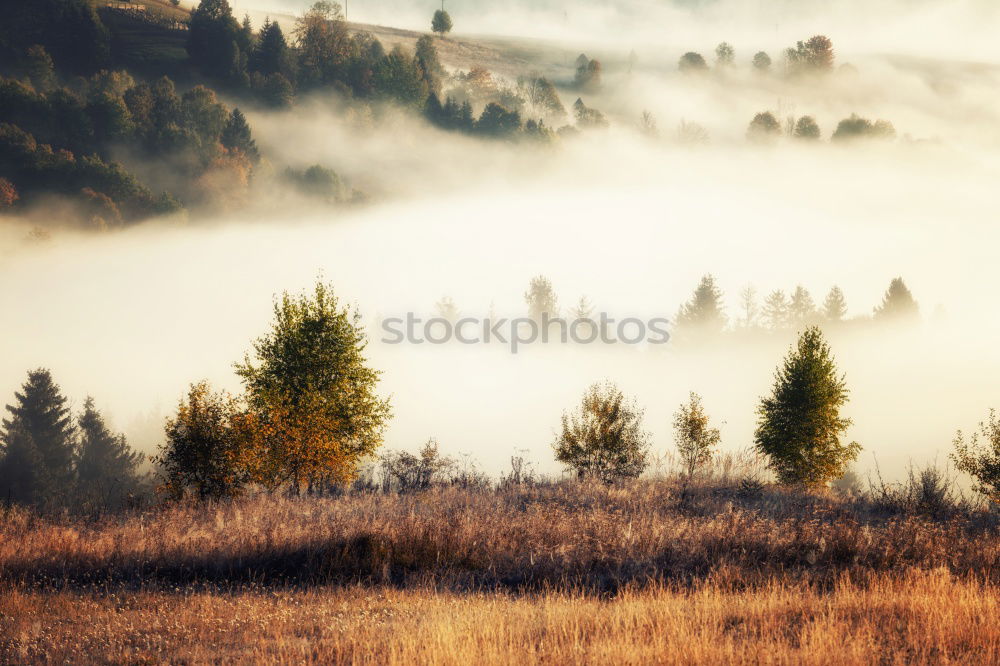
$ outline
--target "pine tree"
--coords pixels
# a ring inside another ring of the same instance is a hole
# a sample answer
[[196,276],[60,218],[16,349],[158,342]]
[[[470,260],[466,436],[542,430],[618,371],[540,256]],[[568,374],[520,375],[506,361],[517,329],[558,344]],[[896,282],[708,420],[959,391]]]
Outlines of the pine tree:
[[279,24],[267,18],[259,33],[256,44],[250,59],[249,70],[265,75],[276,74],[288,75],[290,66],[288,45]]
[[901,277],[892,279],[888,288],[884,295],[882,303],[874,309],[874,316],[876,320],[886,321],[907,322],[915,321],[919,316],[919,308],[910,291]]
[[823,314],[826,319],[833,322],[837,322],[842,321],[847,311],[846,301],[843,292],[838,286],[833,286],[824,301],[823,310]]
[[792,295],[789,305],[789,315],[794,324],[799,325],[809,322],[814,317],[816,308],[810,293],[802,285],[797,285]]
[[838,373],[835,362],[820,330],[813,327],[804,331],[776,374],[772,395],[762,400],[757,411],[759,417],[755,434],[756,449],[770,458],[769,465],[782,483],[800,483],[808,485],[821,485],[842,476],[861,450],[861,446],[855,442],[841,444],[841,434],[851,425],[852,420],[841,417],[840,410],[849,398],[844,376]]
[[763,313],[763,319],[766,326],[770,329],[775,331],[787,328],[789,324],[789,304],[785,293],[781,290],[775,290],[765,299]]
[[234,108],[220,136],[220,142],[224,147],[240,151],[255,164],[259,162],[260,156],[248,124],[245,117],[238,108]]
[[77,481],[81,497],[113,505],[117,504],[139,489],[138,467],[146,457],[130,447],[124,435],[112,433],[107,426],[101,413],[95,408],[93,399],[88,397],[84,404],[84,410],[78,420],[80,443],[76,465]]
[[679,335],[690,337],[709,337],[717,335],[722,332],[726,325],[727,321],[722,300],[723,294],[716,284],[714,277],[707,273],[702,278],[691,299],[679,309],[676,319],[676,330]]
[[22,391],[15,394],[16,404],[5,406],[11,417],[2,420],[0,471],[0,481],[7,487],[0,487],[0,494],[31,504],[52,504],[65,500],[74,476],[73,464],[76,445],[76,433],[67,401],[47,369],[38,369],[28,373],[28,381],[22,385]]

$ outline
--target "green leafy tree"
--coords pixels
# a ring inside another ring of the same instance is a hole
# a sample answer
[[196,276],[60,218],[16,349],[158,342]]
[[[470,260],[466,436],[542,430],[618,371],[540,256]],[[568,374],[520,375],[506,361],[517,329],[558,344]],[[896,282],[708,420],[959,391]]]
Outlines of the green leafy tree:
[[991,409],[987,421],[980,423],[978,432],[974,432],[968,440],[959,430],[954,441],[954,452],[950,455],[959,471],[969,474],[974,480],[974,489],[988,498],[990,501],[1000,503],[1000,422],[995,411]]
[[146,457],[130,447],[124,435],[111,432],[100,412],[95,408],[93,399],[88,397],[84,404],[84,409],[78,420],[80,439],[76,465],[76,472],[79,498],[109,506],[120,506],[129,496],[139,492],[141,481],[138,469]]
[[840,121],[832,136],[832,140],[836,142],[848,142],[861,139],[873,139],[890,140],[896,137],[896,132],[891,122],[883,120],[872,121],[853,113],[849,118]]
[[833,69],[835,57],[832,42],[827,36],[817,35],[804,42],[798,42],[797,47],[798,56],[797,61],[810,70],[816,72],[827,72]]
[[762,73],[766,73],[770,71],[772,64],[772,59],[766,52],[760,51],[755,54],[752,61],[752,65],[757,72]]
[[384,59],[377,64],[373,73],[375,89],[383,97],[394,101],[404,106],[409,106],[420,109],[424,107],[430,91],[417,60],[409,54],[398,44]]
[[725,68],[732,67],[735,63],[735,50],[733,46],[726,42],[722,42],[715,48],[716,62],[716,68]]
[[712,275],[708,274],[702,277],[690,300],[681,306],[676,317],[676,332],[680,338],[703,338],[716,336],[724,330],[727,320],[723,303],[723,295]]
[[193,63],[206,75],[224,80],[235,80],[240,74],[245,56],[240,49],[240,27],[227,0],[201,0],[197,8],[192,12],[188,30],[187,52]]
[[769,465],[781,482],[821,485],[842,476],[861,451],[861,446],[855,442],[843,444],[840,437],[852,422],[841,416],[840,411],[849,398],[844,376],[838,373],[835,362],[819,328],[813,327],[803,332],[775,376],[775,384],[771,396],[763,399],[758,408],[758,421],[755,433],[756,449],[769,457]]
[[491,102],[486,107],[476,123],[476,131],[481,134],[497,138],[511,137],[521,129],[521,118],[517,111],[510,111],[499,104]]
[[804,116],[799,118],[795,125],[793,134],[795,138],[807,140],[818,140],[821,136],[821,131],[815,119],[811,116]]
[[678,67],[681,72],[690,73],[698,73],[708,71],[709,68],[703,56],[695,52],[687,52],[680,58]]
[[882,303],[874,308],[874,317],[877,321],[910,323],[919,320],[919,307],[912,294],[901,277],[895,277],[891,282],[883,297]]
[[443,8],[434,12],[432,20],[432,31],[442,36],[450,32],[453,28],[453,23],[449,14]]
[[642,411],[632,402],[627,400],[620,390],[611,383],[595,384],[585,393],[580,408],[575,414],[563,414],[561,431],[553,445],[556,459],[577,473],[578,478],[596,478],[606,482],[638,477],[648,464],[649,435],[642,428]]
[[417,41],[415,48],[415,57],[420,67],[429,89],[435,93],[439,93],[441,89],[441,77],[446,73],[440,61],[436,47],[432,38],[426,35],[422,35]]
[[21,391],[15,393],[15,404],[5,406],[10,417],[3,419],[0,436],[0,495],[22,503],[40,505],[56,505],[66,501],[74,478],[74,457],[77,443],[74,423],[66,400],[47,369],[38,369],[29,372]]
[[692,479],[698,470],[710,462],[721,439],[720,430],[710,427],[710,419],[703,406],[701,397],[697,393],[691,392],[687,403],[681,405],[674,415],[673,425],[675,442],[687,480]]
[[297,490],[305,483],[312,487],[326,480],[345,481],[353,477],[361,460],[375,451],[382,442],[384,429],[390,416],[390,402],[375,394],[380,373],[369,367],[364,354],[367,338],[358,313],[349,307],[341,308],[330,286],[318,282],[311,294],[292,296],[286,292],[276,301],[271,332],[253,342],[253,359],[249,355],[235,367],[244,384],[250,409],[273,434],[262,453]]
[[34,88],[38,91],[43,93],[48,92],[55,88],[57,81],[54,62],[46,49],[41,45],[37,44],[30,47],[27,51],[25,58],[24,68]]

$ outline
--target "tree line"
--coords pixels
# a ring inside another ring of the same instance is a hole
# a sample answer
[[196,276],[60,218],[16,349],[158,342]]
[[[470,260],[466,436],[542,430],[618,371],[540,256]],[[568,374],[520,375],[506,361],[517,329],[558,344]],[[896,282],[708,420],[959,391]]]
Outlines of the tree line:
[[[270,332],[252,342],[252,351],[234,366],[244,390],[239,396],[213,390],[206,381],[193,384],[165,424],[164,441],[153,461],[159,493],[172,499],[232,497],[254,488],[270,492],[325,492],[349,485],[380,447],[391,412],[390,401],[377,394],[380,373],[369,366],[364,353],[368,341],[356,310],[340,305],[330,286],[320,282],[309,292],[276,298]],[[125,506],[150,483],[139,468],[145,458],[130,447],[124,437],[111,431],[89,397],[75,418],[47,369],[32,370],[0,427],[0,492],[5,501],[44,506]],[[819,326],[805,327],[777,369],[771,393],[759,401],[754,442],[780,483],[822,486],[842,476],[861,450],[859,444],[842,439],[852,421],[842,413],[850,392]],[[611,383],[594,385],[586,392],[578,409],[564,414],[553,446],[555,457],[581,478],[595,478],[609,483],[638,476],[649,466],[650,435],[642,428],[642,410]],[[952,455],[958,469],[973,476],[976,488],[992,500],[1000,502],[1000,423],[993,412],[971,435],[957,434]],[[712,425],[699,396],[693,394],[674,416],[675,439],[688,480],[710,461],[722,437]],[[436,443],[431,441],[417,457],[401,454],[384,456],[385,487],[419,488],[454,462],[439,455]],[[461,483],[480,484],[475,474],[463,474]],[[891,298],[881,308],[888,313],[899,305]],[[544,295],[546,285],[536,282],[535,291]],[[521,458],[518,477],[526,471]]]

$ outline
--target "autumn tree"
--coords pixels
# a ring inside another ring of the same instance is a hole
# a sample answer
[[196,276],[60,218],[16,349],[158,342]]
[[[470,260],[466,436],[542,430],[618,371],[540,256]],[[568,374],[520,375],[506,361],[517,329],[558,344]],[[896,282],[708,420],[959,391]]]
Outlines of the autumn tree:
[[343,482],[352,479],[362,458],[372,454],[382,442],[384,430],[390,415],[390,403],[375,393],[380,373],[370,368],[364,355],[367,339],[359,313],[349,307],[341,307],[331,286],[318,282],[311,292],[295,296],[285,293],[274,303],[274,317],[270,332],[254,341],[252,354],[235,367],[245,386],[249,409],[260,422],[255,430],[264,433],[261,456],[273,461],[272,474],[283,475],[294,491],[326,482]]
[[852,421],[841,416],[841,409],[848,399],[848,391],[843,374],[838,373],[835,362],[819,328],[812,327],[800,334],[798,341],[776,373],[772,394],[762,400],[757,410],[758,420],[755,435],[756,449],[769,457],[769,465],[782,483],[801,483],[807,485],[822,485],[843,475],[862,448],[855,441],[845,445],[840,438]]
[[242,408],[237,399],[223,392],[214,392],[206,381],[191,385],[186,397],[179,402],[176,414],[168,420],[165,429],[166,438],[154,460],[162,483],[161,490],[174,499],[180,499],[191,493],[200,500],[239,495],[250,478],[244,458],[248,439],[245,431],[240,428]]
[[627,400],[621,391],[611,383],[592,385],[584,395],[579,409],[575,413],[563,415],[561,431],[553,445],[556,459],[577,473],[578,479],[595,478],[605,482],[638,477],[648,464],[649,435],[642,428],[642,411],[631,401]]
[[991,501],[1000,503],[1000,422],[995,411],[991,409],[987,421],[980,423],[978,432],[973,432],[970,438],[966,438],[962,431],[958,431],[954,443],[954,450],[951,456],[958,470],[970,475],[974,481],[974,489],[985,496]]
[[308,87],[312,87],[335,80],[343,71],[350,54],[351,41],[341,5],[323,0],[314,4],[297,20],[293,33],[298,49],[300,82]]
[[690,481],[698,470],[710,462],[716,448],[722,439],[718,429],[711,427],[709,417],[703,407],[701,398],[696,392],[691,392],[687,403],[681,404],[673,419],[674,438],[686,479]]
[[10,181],[5,178],[0,177],[0,210],[13,206],[19,198],[19,195],[14,185]]
[[910,323],[919,319],[919,308],[910,291],[901,277],[893,278],[883,297],[882,303],[874,308],[874,317],[877,321]]
[[66,399],[47,369],[38,369],[30,372],[20,392],[15,392],[15,404],[5,406],[10,416],[2,420],[0,431],[0,497],[27,504],[44,505],[56,505],[66,500],[74,478],[74,457],[77,443],[75,426]]

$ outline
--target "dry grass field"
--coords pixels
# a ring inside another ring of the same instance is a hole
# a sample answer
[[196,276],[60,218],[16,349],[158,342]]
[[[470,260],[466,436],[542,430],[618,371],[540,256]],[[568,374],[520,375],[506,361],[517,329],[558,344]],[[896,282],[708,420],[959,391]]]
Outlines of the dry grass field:
[[1000,540],[995,513],[967,506],[939,507],[937,513],[848,497],[718,483],[701,485],[683,499],[676,481],[643,481],[620,487],[559,483],[476,490],[449,487],[405,494],[354,492],[336,497],[257,497],[219,504],[160,507],[128,515],[84,518],[42,517],[20,509],[6,509],[0,518],[0,662],[199,663],[241,662],[410,664],[417,663],[986,663],[1000,659],[997,584],[1000,580]]

